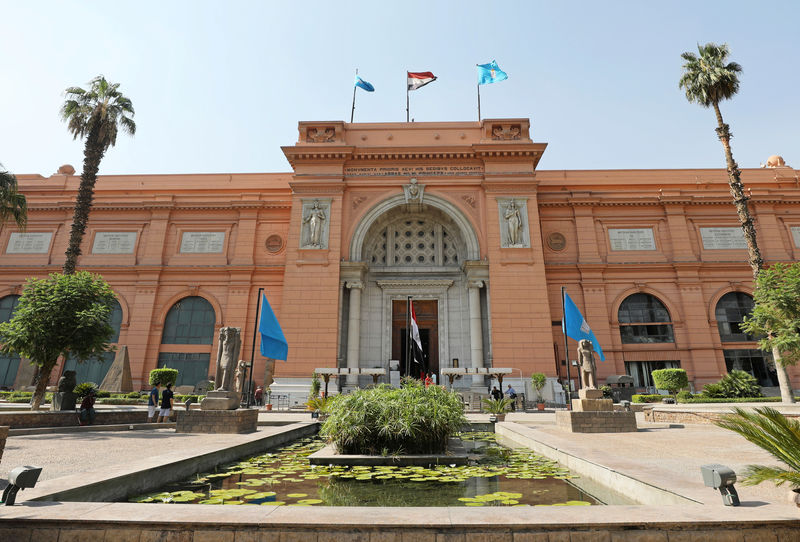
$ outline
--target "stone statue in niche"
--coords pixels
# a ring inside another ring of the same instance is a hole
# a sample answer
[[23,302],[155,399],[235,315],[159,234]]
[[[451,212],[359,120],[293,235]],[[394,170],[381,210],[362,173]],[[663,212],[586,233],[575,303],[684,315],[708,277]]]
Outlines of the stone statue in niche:
[[229,327],[221,327],[219,335],[216,369],[216,376],[215,380],[218,386],[216,391],[234,391],[232,387],[234,378],[234,374],[237,368],[237,362],[241,348],[241,328]]
[[592,341],[585,339],[579,341],[577,350],[578,356],[578,363],[580,370],[581,385],[583,389],[597,389],[596,370],[596,366],[594,358],[594,353]]
[[303,223],[308,225],[308,246],[319,247],[321,246],[320,240],[322,235],[323,224],[326,219],[325,211],[320,206],[318,201],[315,201],[308,215],[304,218]]
[[504,215],[507,225],[508,241],[509,245],[513,246],[522,245],[522,216],[514,200],[511,200],[506,209]]
[[244,392],[244,384],[245,376],[247,369],[247,362],[244,360],[239,360],[236,371],[235,376],[235,392]]

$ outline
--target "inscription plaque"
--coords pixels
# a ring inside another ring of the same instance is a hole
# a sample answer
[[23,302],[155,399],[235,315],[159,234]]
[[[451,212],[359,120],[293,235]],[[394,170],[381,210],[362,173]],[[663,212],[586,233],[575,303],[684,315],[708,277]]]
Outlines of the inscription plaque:
[[611,250],[616,251],[629,251],[656,250],[653,232],[651,228],[632,228],[630,229],[609,229],[608,232]]
[[225,232],[183,232],[180,248],[180,253],[221,253],[223,250]]
[[741,227],[701,227],[700,230],[703,248],[707,250],[717,250],[746,249],[747,245]]
[[137,233],[135,232],[97,232],[94,238],[92,253],[97,254],[133,254]]
[[6,253],[11,254],[47,254],[49,250],[50,242],[52,238],[52,232],[43,232],[39,233],[11,233],[7,248]]

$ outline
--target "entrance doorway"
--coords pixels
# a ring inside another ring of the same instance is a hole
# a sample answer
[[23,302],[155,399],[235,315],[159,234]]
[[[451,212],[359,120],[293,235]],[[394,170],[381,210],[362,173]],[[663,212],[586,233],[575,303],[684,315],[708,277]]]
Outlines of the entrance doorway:
[[[423,355],[423,365],[421,369],[412,369],[411,377],[420,378],[421,374],[429,372],[438,376],[439,366],[438,308],[438,300],[414,300],[413,302],[421,339]],[[407,348],[407,302],[403,300],[393,300],[392,305],[392,359],[400,360],[400,376],[406,376],[407,366],[406,360]]]

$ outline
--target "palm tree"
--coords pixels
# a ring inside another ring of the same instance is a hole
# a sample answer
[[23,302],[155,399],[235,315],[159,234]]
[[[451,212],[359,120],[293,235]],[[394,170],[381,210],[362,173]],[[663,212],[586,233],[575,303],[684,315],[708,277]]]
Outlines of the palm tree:
[[684,71],[678,86],[684,89],[687,100],[691,103],[697,103],[705,107],[713,107],[718,123],[716,132],[724,148],[729,178],[730,189],[748,247],[749,261],[755,279],[763,266],[763,261],[757,243],[755,227],[749,210],[748,201],[740,177],[740,171],[732,155],[730,143],[731,135],[728,124],[724,123],[719,107],[719,102],[733,97],[739,90],[738,74],[742,71],[741,66],[734,62],[726,63],[729,52],[728,45],[709,43],[703,46],[698,45],[699,57],[688,51],[681,55],[686,62],[683,66]]
[[725,415],[716,424],[739,434],[749,441],[765,450],[789,468],[754,465],[748,465],[742,481],[747,485],[755,485],[765,481],[772,481],[777,485],[788,483],[795,489],[800,488],[800,422],[796,419],[789,419],[776,410],[769,407],[757,408],[754,412],[736,407],[733,414]]
[[20,229],[24,229],[27,221],[27,206],[26,197],[22,194],[18,193],[18,187],[16,177],[4,169],[0,164],[0,224],[12,219]]
[[[728,125],[723,120],[719,107],[719,102],[733,97],[739,91],[739,82],[738,75],[742,70],[741,66],[734,62],[726,63],[730,51],[726,44],[718,45],[711,42],[703,46],[698,45],[699,56],[687,51],[680,56],[686,61],[683,67],[684,72],[679,82],[679,87],[685,90],[687,100],[691,103],[697,103],[705,107],[713,107],[718,125],[715,131],[724,148],[729,179],[729,186],[748,248],[749,263],[755,282],[764,264],[758,246],[755,227],[748,205],[749,198],[745,195],[740,170],[733,158],[730,143],[731,133]],[[794,402],[791,385],[786,367],[782,362],[778,350],[774,349],[773,354],[783,402]]]
[[115,145],[117,134],[120,128],[131,135],[135,135],[136,125],[132,119],[134,112],[131,100],[118,91],[119,84],[110,83],[101,75],[91,81],[89,91],[75,86],[66,89],[66,100],[61,110],[62,119],[68,123],[68,129],[76,139],[85,137],[84,162],[74,213],[69,243],[63,268],[64,275],[74,273],[77,260],[81,253],[81,245],[92,204],[94,187],[100,163],[107,149]]

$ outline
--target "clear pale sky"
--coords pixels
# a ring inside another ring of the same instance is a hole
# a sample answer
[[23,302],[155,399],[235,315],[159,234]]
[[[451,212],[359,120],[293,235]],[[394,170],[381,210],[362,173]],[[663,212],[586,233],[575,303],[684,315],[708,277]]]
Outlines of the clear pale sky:
[[358,91],[355,122],[405,121],[405,71],[432,71],[440,79],[411,94],[411,115],[418,121],[476,121],[476,64],[495,60],[510,75],[507,81],[482,87],[482,117],[530,117],[533,140],[550,144],[538,168],[544,169],[724,168],[723,150],[716,137],[714,112],[687,102],[678,86],[684,50],[696,52],[696,43],[729,43],[732,60],[743,65],[740,94],[720,107],[734,135],[733,152],[741,167],[757,167],[772,154],[781,154],[792,167],[800,168],[800,58],[797,45],[800,2],[702,1],[643,2],[639,1],[332,1],[140,1],[132,2],[0,0],[0,162],[13,173],[50,175],[64,162],[81,169],[83,143],[75,142],[58,116],[66,86],[85,86],[98,73],[117,83],[135,105],[138,130],[134,139],[121,134],[101,165],[100,174],[231,172],[275,172],[291,170],[279,147],[296,142],[298,120],[349,120],[355,69],[377,88],[373,94]]

